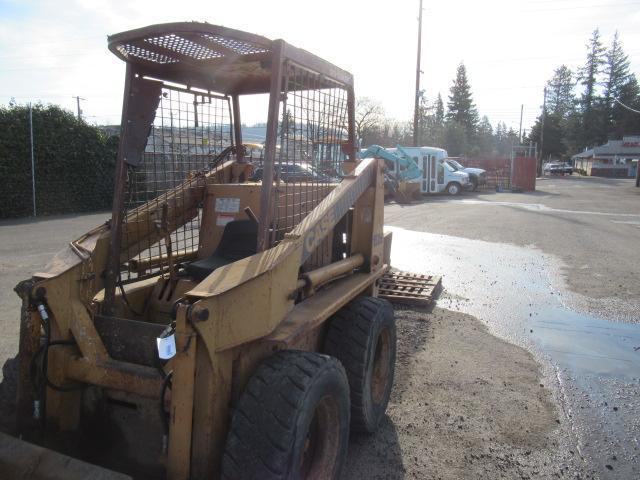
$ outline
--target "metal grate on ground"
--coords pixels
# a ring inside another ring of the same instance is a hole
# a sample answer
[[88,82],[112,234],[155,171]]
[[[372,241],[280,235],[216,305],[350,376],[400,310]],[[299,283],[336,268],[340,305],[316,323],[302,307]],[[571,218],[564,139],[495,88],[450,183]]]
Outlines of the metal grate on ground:
[[437,276],[418,274],[404,271],[390,270],[378,280],[378,296],[394,303],[429,305],[436,299],[441,287],[441,277]]

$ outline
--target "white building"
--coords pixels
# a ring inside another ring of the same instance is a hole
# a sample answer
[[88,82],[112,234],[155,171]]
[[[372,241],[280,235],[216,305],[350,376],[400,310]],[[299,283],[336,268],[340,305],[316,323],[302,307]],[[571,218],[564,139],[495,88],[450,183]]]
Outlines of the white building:
[[610,140],[606,144],[589,149],[572,156],[575,169],[582,170],[588,175],[595,176],[624,178],[631,177],[635,177],[638,166],[638,159],[640,159],[640,136],[627,136],[620,140]]

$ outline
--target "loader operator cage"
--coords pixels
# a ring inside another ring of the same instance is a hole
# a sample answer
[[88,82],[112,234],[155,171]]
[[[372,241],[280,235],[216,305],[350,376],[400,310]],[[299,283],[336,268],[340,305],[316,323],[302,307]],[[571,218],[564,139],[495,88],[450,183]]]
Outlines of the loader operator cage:
[[[109,49],[127,64],[116,187],[113,206],[111,259],[105,288],[157,274],[169,266],[150,260],[166,255],[168,246],[175,256],[188,255],[198,250],[201,206],[188,210],[178,208],[196,190],[210,181],[225,181],[215,176],[226,161],[251,162],[243,153],[240,102],[241,95],[269,93],[269,107],[263,158],[254,163],[254,180],[262,182],[258,240],[258,251],[274,246],[318,204],[341,178],[343,160],[355,160],[353,79],[350,74],[311,54],[284,42],[209,24],[192,22],[156,25],[109,36]],[[137,215],[148,202],[157,202],[162,214],[155,217]],[[326,253],[316,252],[309,263],[317,265],[330,261]],[[142,273],[130,267],[144,262],[153,266]],[[328,249],[326,241],[317,250]]]

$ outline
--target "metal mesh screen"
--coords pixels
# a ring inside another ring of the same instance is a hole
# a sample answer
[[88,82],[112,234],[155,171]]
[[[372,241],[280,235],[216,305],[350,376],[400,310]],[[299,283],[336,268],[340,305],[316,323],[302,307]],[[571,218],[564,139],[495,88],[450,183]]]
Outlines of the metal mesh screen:
[[[347,91],[338,84],[333,88],[326,88],[327,79],[289,62],[285,62],[283,72],[284,95],[280,106],[281,118],[278,131],[278,146],[274,168],[276,186],[274,225],[271,241],[272,246],[281,240],[283,236],[307,216],[342,178],[342,163],[345,158],[343,147],[347,141]],[[331,241],[323,244],[312,260],[313,265],[323,264],[331,249]]]
[[[141,163],[137,168],[129,168],[126,188],[125,207],[128,212],[124,221],[122,244],[127,247],[128,257],[138,264],[147,262],[151,259],[167,257],[167,245],[164,239],[158,242],[149,233],[157,233],[162,224],[182,225],[170,234],[170,242],[173,255],[187,254],[197,250],[201,209],[181,210],[174,207],[187,199],[193,193],[192,189],[204,174],[211,171],[211,161],[223,150],[232,145],[232,131],[230,102],[228,98],[215,95],[196,93],[163,87],[162,95]],[[144,269],[143,274],[132,272],[130,268],[125,268],[121,275],[122,281],[153,274],[167,265],[161,261],[153,268]],[[165,218],[153,218],[141,214],[141,207],[149,201],[157,202],[157,206],[167,205],[159,210]],[[126,224],[136,222],[138,228],[127,228]]]

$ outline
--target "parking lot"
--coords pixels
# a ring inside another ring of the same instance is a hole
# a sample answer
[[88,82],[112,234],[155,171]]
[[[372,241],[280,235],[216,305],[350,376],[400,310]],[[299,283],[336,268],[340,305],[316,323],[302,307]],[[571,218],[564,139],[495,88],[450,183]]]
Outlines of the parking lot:
[[[638,272],[640,228],[640,192],[630,180],[566,177],[540,179],[535,193],[467,193],[457,197],[433,196],[409,205],[388,204],[385,210],[385,222],[394,232],[393,266],[443,276],[444,291],[435,311],[398,308],[399,348],[397,383],[383,428],[373,439],[352,438],[346,478],[546,478],[577,474],[619,478],[638,478],[639,399],[637,385],[640,367],[634,347],[640,345],[636,324],[640,323],[640,277]],[[57,250],[76,236],[107,219],[108,213],[0,222],[0,362],[4,362],[17,354],[19,300],[11,288],[43,266]]]

